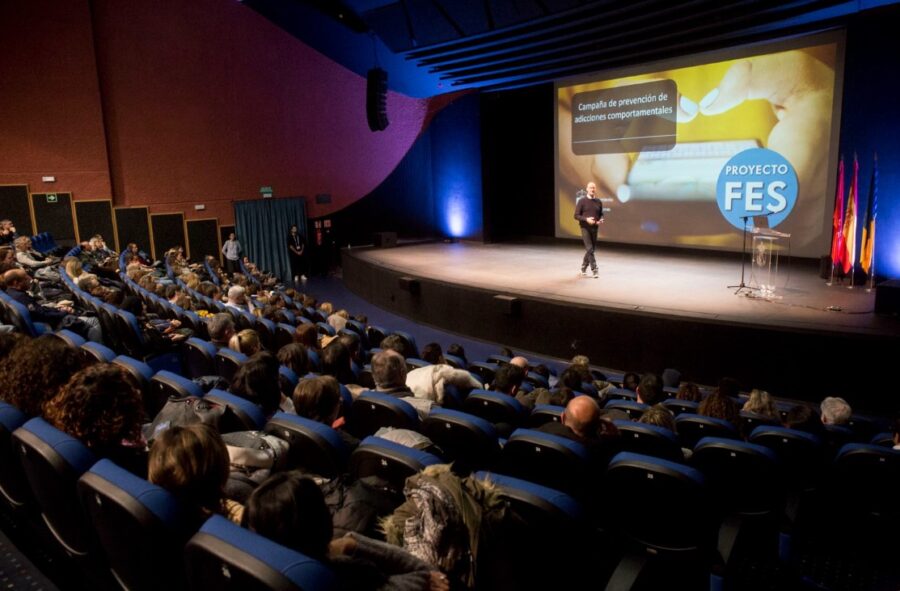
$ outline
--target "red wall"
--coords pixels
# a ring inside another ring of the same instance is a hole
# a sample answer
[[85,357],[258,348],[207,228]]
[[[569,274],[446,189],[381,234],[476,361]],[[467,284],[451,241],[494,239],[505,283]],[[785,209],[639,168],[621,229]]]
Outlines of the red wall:
[[[32,191],[48,189],[40,183],[40,174],[56,174],[55,191],[72,191],[76,199],[113,197],[115,206],[149,205],[152,213],[184,210],[188,219],[218,217],[222,224],[233,223],[232,201],[259,198],[259,186],[273,186],[276,197],[307,196],[312,218],[340,209],[371,191],[395,168],[426,124],[430,109],[439,105],[391,93],[388,99],[390,126],[378,134],[368,130],[365,114],[365,79],[341,67],[287,34],[236,0],[93,0],[91,16],[87,0],[3,2],[0,29],[3,39],[22,38],[23,42],[0,54],[0,120],[5,128],[0,136],[0,183],[28,182]],[[331,193],[333,203],[318,207],[312,198],[316,193]],[[206,211],[194,212],[194,204],[206,204]]]
[[[88,2],[84,0],[16,0],[0,2],[0,127],[0,184],[28,184],[31,191],[72,191],[80,198],[109,198],[111,194],[106,148]],[[57,183],[47,185],[41,181],[41,175],[56,175]]]

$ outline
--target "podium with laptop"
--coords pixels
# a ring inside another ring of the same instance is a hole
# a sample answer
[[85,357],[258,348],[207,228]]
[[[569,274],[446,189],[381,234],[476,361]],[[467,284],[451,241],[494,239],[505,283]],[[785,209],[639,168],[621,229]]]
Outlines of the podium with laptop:
[[752,237],[751,246],[751,269],[749,285],[753,289],[759,290],[759,297],[769,299],[782,297],[776,294],[776,289],[781,251],[785,249],[784,245],[785,241],[789,247],[791,235],[768,227],[768,215],[753,216],[753,227],[750,233]]

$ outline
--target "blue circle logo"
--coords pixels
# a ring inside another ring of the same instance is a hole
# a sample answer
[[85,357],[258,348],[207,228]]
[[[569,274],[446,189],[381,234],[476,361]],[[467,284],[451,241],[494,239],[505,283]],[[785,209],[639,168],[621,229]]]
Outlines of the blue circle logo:
[[791,165],[780,153],[764,148],[753,148],[741,152],[732,157],[721,170],[717,183],[717,202],[722,215],[736,228],[743,230],[746,218],[748,227],[753,227],[753,218],[759,216],[767,216],[768,227],[773,228],[786,219],[796,204],[799,186],[796,173]]

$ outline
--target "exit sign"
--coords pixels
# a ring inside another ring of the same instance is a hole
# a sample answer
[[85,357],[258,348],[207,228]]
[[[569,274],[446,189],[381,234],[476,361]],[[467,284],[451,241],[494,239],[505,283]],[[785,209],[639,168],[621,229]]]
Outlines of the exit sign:
[[272,198],[274,193],[273,188],[270,186],[264,186],[260,187],[260,193],[263,198]]
[[58,202],[58,198],[57,194],[54,194],[50,193],[52,194],[47,194],[46,197],[47,203],[56,203]]

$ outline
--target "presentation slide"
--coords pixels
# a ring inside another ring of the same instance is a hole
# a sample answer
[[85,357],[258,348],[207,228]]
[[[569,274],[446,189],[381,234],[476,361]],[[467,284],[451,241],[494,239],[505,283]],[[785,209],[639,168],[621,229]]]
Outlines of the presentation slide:
[[828,252],[836,167],[843,57],[843,34],[834,33],[699,55],[557,85],[556,156],[556,237],[580,237],[579,222],[572,216],[588,182],[595,182],[604,207],[604,222],[600,227],[601,241],[740,251],[745,223],[748,231],[776,231],[793,256],[817,257]]

